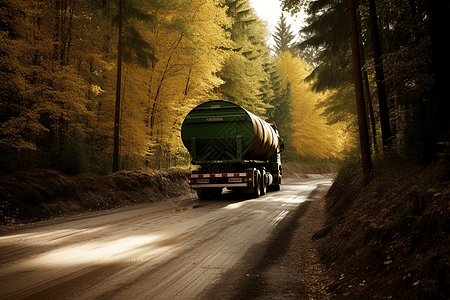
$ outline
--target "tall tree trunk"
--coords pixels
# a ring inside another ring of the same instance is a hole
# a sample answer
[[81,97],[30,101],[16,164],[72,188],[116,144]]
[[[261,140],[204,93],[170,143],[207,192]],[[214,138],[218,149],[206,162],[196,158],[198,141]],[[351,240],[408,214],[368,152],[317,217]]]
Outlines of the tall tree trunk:
[[371,95],[370,94],[370,90],[368,76],[367,71],[364,71],[363,74],[364,85],[365,97],[367,108],[369,115],[370,124],[371,128],[372,138],[373,148],[373,152],[374,154],[378,154],[378,143],[377,138],[376,125]]
[[119,171],[119,163],[120,151],[119,147],[120,145],[119,141],[120,137],[120,110],[121,104],[120,106],[121,92],[121,82],[122,46],[123,25],[122,14],[122,0],[119,0],[119,20],[118,55],[117,66],[116,95],[115,112],[114,135],[114,139],[113,162],[113,172]]
[[188,93],[189,89],[190,81],[190,77],[192,70],[192,68],[190,68],[189,71],[187,78],[187,79],[184,91],[184,95],[183,99],[185,99]]
[[370,151],[369,142],[367,122],[363,91],[363,86],[361,70],[361,58],[359,48],[358,35],[357,20],[355,0],[348,0],[349,16],[349,20],[351,40],[353,70],[355,85],[355,90],[357,106],[360,145],[363,171],[366,184],[369,180],[369,176],[372,168],[371,154]]
[[[368,75],[367,71],[364,69],[362,73],[363,78],[364,90],[364,96],[366,104],[366,108],[368,113],[368,119],[370,122],[372,138],[373,149],[372,149],[374,154],[377,154],[378,152],[376,125],[373,108],[372,99],[371,95],[369,82]],[[365,64],[365,54],[363,45],[360,42],[361,56],[361,62],[364,67]]]
[[62,41],[61,37],[62,33],[62,14],[61,9],[62,11],[62,5],[61,0],[55,0],[53,4],[54,4],[54,13],[55,17],[54,32],[54,60],[59,60],[61,55]]
[[369,0],[369,19],[370,29],[373,47],[373,52],[375,65],[376,79],[377,88],[380,111],[380,115],[381,133],[383,146],[384,148],[388,147],[391,143],[392,131],[391,133],[389,118],[389,109],[388,107],[386,90],[384,78],[383,66],[381,54],[381,46],[379,34],[377,18],[376,11],[375,0]]
[[[359,46],[361,59],[362,71],[363,82],[364,88],[364,96],[366,107],[366,111],[368,114],[367,119],[371,129],[372,145],[372,153],[378,154],[378,144],[377,139],[376,124],[375,120],[371,94],[367,70],[364,67],[366,63],[364,46],[360,39],[359,42]],[[358,32],[358,36],[361,36],[361,24],[360,20],[361,16],[357,19]],[[356,2],[356,5],[359,6],[359,2]]]
[[69,62],[70,54],[72,39],[72,31],[73,19],[75,7],[75,0],[71,0],[69,4],[70,8],[70,13],[68,22],[67,37],[67,43],[65,55],[64,63],[66,66]]
[[416,6],[416,0],[409,0],[411,11],[412,16],[413,18],[415,17],[417,13]]
[[432,100],[435,110],[434,114],[436,124],[444,136],[438,138],[448,142],[450,129],[450,94],[448,86],[448,74],[450,67],[450,58],[448,52],[447,40],[444,31],[449,29],[450,21],[449,17],[450,11],[450,3],[447,1],[438,1],[429,1],[428,6],[430,18],[431,49],[432,51],[432,71],[434,75],[434,83],[431,90],[432,96]]

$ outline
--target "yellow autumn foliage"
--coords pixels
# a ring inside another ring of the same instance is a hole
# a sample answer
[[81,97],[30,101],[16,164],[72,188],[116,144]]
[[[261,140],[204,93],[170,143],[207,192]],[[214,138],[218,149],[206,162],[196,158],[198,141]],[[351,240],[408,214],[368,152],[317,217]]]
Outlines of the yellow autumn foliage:
[[[150,84],[149,89],[149,120],[150,134],[152,143],[169,144],[173,146],[181,144],[179,133],[182,121],[191,108],[211,98],[213,89],[222,84],[222,80],[215,75],[221,68],[229,54],[227,50],[222,50],[231,47],[225,28],[231,25],[230,21],[227,17],[225,9],[219,5],[219,1],[191,0],[187,17],[185,12],[173,12],[173,18],[184,17],[189,20],[189,32],[169,32],[163,29],[156,29],[149,33],[149,39],[159,41],[155,46],[155,56],[159,58],[149,71]],[[183,14],[183,16],[176,16],[176,14]]]
[[[213,97],[213,90],[224,82],[216,75],[229,55],[231,45],[226,32],[225,28],[231,25],[225,9],[219,5],[219,1],[203,0],[193,0],[188,3],[189,7],[181,10],[154,12],[158,17],[169,23],[173,20],[172,26],[177,26],[177,20],[185,20],[184,28],[175,31],[173,27],[161,26],[152,26],[141,32],[151,44],[158,61],[151,63],[147,69],[133,63],[123,65],[122,74],[120,144],[122,167],[127,168],[127,161],[140,157],[142,163],[147,159],[157,159],[161,152],[185,150],[179,133],[182,122],[187,113],[195,106]],[[115,96],[115,84],[116,68],[104,75],[106,79],[105,92],[97,97],[99,105],[98,126],[103,127],[107,124],[111,129],[104,128],[98,132],[112,131]]]
[[291,98],[294,104],[293,117],[294,127],[292,146],[295,147],[297,154],[304,157],[312,157],[320,159],[329,158],[343,158],[343,152],[347,150],[350,137],[346,130],[346,124],[343,122],[333,125],[328,125],[326,117],[322,115],[323,109],[315,108],[318,102],[329,96],[328,94],[315,93],[310,89],[310,84],[303,80],[310,74],[309,66],[298,57],[293,57],[290,52],[282,52],[279,57],[279,66],[281,70],[281,75],[284,80],[289,80],[291,83],[292,94]]

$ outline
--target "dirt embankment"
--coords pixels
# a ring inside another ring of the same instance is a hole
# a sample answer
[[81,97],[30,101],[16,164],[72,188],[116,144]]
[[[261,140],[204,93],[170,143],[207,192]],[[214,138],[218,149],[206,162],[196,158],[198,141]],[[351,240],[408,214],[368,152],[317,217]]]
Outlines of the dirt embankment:
[[321,260],[327,267],[326,277],[333,278],[327,289],[327,294],[333,299],[404,299],[413,300],[450,299],[450,185],[448,168],[439,164],[428,166],[410,166],[401,162],[389,161],[385,165],[377,167],[369,184],[363,185],[358,175],[359,165],[353,165],[338,175],[326,198],[327,210],[325,226],[313,237],[317,241]]
[[187,183],[189,172],[180,170],[155,172],[123,171],[105,176],[89,175],[70,176],[54,170],[35,170],[28,172],[21,172],[0,178],[0,230],[19,226],[24,224],[40,222],[46,220],[129,206],[138,204],[162,201],[169,198],[173,198],[188,194],[190,189]]

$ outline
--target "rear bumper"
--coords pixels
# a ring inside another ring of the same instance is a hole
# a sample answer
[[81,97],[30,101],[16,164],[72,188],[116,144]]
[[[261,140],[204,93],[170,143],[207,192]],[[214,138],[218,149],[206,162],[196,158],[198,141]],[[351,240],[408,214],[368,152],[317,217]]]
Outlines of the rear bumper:
[[251,187],[253,186],[252,183],[213,183],[209,184],[190,184],[190,187],[193,188],[200,188],[219,187],[227,187],[231,188],[236,187]]

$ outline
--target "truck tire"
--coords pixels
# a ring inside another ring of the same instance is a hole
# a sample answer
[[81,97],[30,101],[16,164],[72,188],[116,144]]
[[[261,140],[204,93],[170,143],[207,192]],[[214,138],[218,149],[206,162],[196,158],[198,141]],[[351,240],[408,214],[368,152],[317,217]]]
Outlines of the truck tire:
[[252,198],[259,198],[259,197],[261,194],[261,175],[259,171],[258,171],[255,177],[255,181],[254,186],[255,184],[253,195],[252,193]]
[[260,193],[261,196],[266,194],[267,192],[267,181],[266,174],[265,170],[262,170],[262,174],[260,184],[261,184],[261,188]]
[[280,173],[280,171],[278,171],[277,182],[271,186],[271,190],[274,191],[279,191],[281,189],[281,185],[282,177]]
[[205,200],[209,198],[209,194],[208,196],[207,191],[204,190],[206,189],[201,188],[203,189],[198,189],[196,190],[198,198],[203,199],[201,200]]

